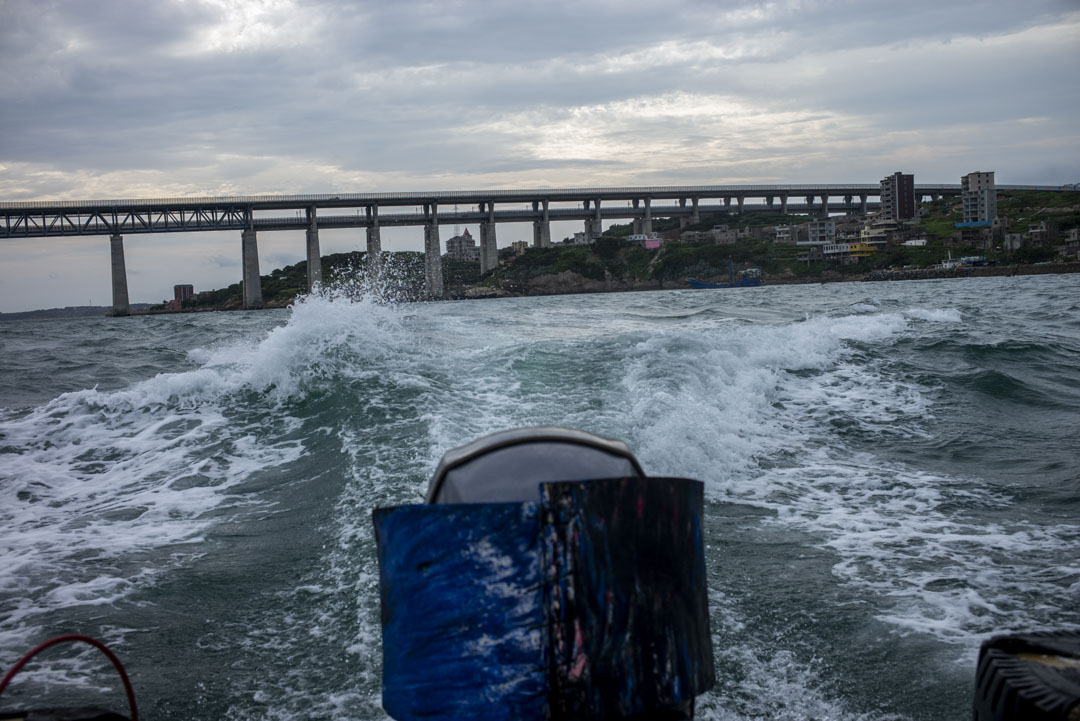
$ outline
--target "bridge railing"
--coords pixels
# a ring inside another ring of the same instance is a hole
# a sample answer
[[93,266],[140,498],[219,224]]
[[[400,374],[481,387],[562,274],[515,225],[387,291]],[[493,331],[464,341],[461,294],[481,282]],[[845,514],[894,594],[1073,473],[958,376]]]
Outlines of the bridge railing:
[[[748,184],[744,185],[682,186],[636,186],[475,190],[457,191],[390,192],[287,195],[203,196],[90,200],[21,201],[0,202],[0,209],[22,210],[37,209],[183,207],[233,205],[335,203],[371,204],[386,201],[411,201],[419,202],[493,200],[504,198],[532,198],[537,200],[573,196],[573,200],[588,200],[598,196],[624,195],[628,197],[643,197],[653,195],[672,195],[701,196],[749,193],[787,195],[828,192],[834,195],[855,194],[876,194],[881,190],[878,184],[816,184],[788,185]],[[959,192],[959,184],[922,184],[915,187],[916,193]],[[1054,189],[1054,186],[1009,186],[1018,189]]]

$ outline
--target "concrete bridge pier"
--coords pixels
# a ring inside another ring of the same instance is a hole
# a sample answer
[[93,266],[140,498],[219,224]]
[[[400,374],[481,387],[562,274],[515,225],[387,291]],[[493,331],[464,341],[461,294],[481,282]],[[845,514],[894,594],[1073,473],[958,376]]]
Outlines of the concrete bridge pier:
[[366,231],[366,261],[369,274],[373,277],[377,277],[381,268],[381,234],[379,222],[378,205],[374,204],[366,208],[366,216],[368,223]]
[[[689,221],[685,215],[680,215],[679,220],[679,225],[680,229],[685,228],[689,223]],[[680,209],[685,209],[686,205],[686,198],[680,198],[679,203]]]
[[773,208],[774,200],[773,196],[766,196],[765,201],[766,199],[766,205],[770,210]]
[[941,198],[941,195],[937,193],[932,193],[931,196],[931,200],[936,202],[937,201]]
[[322,282],[321,259],[316,209],[313,205],[306,210],[308,226],[306,233],[307,279],[307,289],[310,294]]
[[724,199],[724,204],[726,209],[730,209],[731,201],[731,196],[725,196]]
[[533,201],[533,212],[540,212],[542,206],[542,217],[533,221],[533,247],[550,247],[551,243],[550,231],[549,208],[549,200]]
[[425,225],[425,269],[426,291],[429,298],[442,298],[444,294],[443,279],[441,261],[441,243],[439,232],[436,202],[424,206],[428,221]]
[[263,304],[259,266],[256,231],[251,227],[251,217],[249,212],[248,220],[249,228],[241,233],[242,246],[243,290],[243,308],[248,309],[261,308]]
[[631,201],[634,212],[634,215],[632,219],[632,233],[635,235],[640,235],[643,231],[643,218],[636,216],[640,205],[640,200],[636,198]]
[[123,246],[123,237],[119,234],[111,234],[110,239],[112,294],[113,309],[111,315],[115,317],[128,316],[130,311],[126,272],[126,267]]
[[644,220],[642,230],[644,234],[649,235],[653,233],[652,223],[651,202],[651,198],[647,196],[644,200]]
[[822,195],[821,198],[822,202],[822,206],[821,213],[822,217],[828,217],[829,211],[829,195]]
[[[542,247],[541,234],[541,225],[542,221],[539,219],[533,219],[533,247],[536,248]],[[533,213],[539,212],[539,201],[533,201],[532,206]]]
[[694,197],[691,199],[692,203],[692,212],[691,219],[693,224],[700,224],[699,203],[699,197]]
[[780,195],[781,201],[781,214],[787,214],[788,195]]
[[551,236],[549,210],[549,200],[542,200],[542,210],[543,214],[541,223],[540,236],[541,247],[551,247]]
[[[498,266],[498,260],[496,236],[496,227],[494,215],[494,202],[487,201],[487,219],[480,224],[480,264],[481,274],[492,270]],[[482,213],[485,208],[485,203],[481,202],[479,209]]]
[[860,194],[860,211],[863,216],[867,215],[868,211],[868,196],[865,194]]
[[[594,210],[593,217],[585,220],[585,230],[586,238],[590,241],[594,240],[602,234],[602,226],[601,203],[599,198],[592,201]],[[583,201],[585,212],[590,211],[590,201]]]
[[740,194],[737,198],[738,213],[742,216],[744,205],[745,197]]

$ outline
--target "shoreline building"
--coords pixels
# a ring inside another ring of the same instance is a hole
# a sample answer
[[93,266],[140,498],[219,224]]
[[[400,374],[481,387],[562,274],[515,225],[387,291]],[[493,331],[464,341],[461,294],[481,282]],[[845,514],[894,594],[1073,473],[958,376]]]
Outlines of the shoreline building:
[[997,215],[995,180],[993,171],[986,172],[976,171],[961,177],[961,197],[964,223],[983,223],[990,224]]
[[446,241],[446,257],[453,260],[479,262],[480,260],[480,251],[467,228],[462,234],[454,236]]
[[994,172],[976,171],[961,177],[961,198],[963,221],[955,224],[957,231],[954,235],[954,239],[960,246],[989,248],[994,234],[994,223],[997,213],[996,193]]
[[880,181],[880,193],[881,219],[888,221],[895,222],[915,219],[916,205],[913,174],[906,174],[898,171]]

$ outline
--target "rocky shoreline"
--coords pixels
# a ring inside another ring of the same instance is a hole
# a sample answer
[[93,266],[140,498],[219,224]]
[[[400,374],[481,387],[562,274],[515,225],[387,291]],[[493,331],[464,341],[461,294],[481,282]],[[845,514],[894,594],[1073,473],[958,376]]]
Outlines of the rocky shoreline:
[[[866,282],[915,280],[1080,273],[1080,263],[1053,263],[1040,265],[1020,265],[968,268],[892,270],[880,270],[862,274],[845,275],[835,271],[828,271],[816,277],[770,277],[765,280],[765,285],[797,285],[839,282]],[[499,288],[479,286],[465,290],[464,298],[518,297],[523,296],[682,289],[688,288],[684,281],[637,281],[608,277],[603,280],[592,280],[570,270],[555,274],[541,275],[525,283],[505,283]],[[726,276],[707,280],[726,281]]]

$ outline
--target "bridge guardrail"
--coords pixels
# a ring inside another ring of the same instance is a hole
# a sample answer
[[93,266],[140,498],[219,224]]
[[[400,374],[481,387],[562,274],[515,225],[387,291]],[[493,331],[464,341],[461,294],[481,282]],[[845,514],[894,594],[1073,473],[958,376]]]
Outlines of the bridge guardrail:
[[[829,191],[836,196],[865,193],[875,195],[881,191],[878,184],[747,184],[741,185],[687,186],[629,186],[574,188],[493,189],[484,190],[317,194],[291,195],[210,196],[89,200],[57,200],[0,202],[0,210],[29,210],[36,209],[186,207],[233,205],[249,206],[260,204],[348,203],[355,202],[359,205],[375,204],[381,201],[408,201],[412,202],[497,200],[501,198],[525,198],[541,200],[559,196],[574,196],[573,200],[556,202],[574,202],[578,200],[592,200],[596,196],[616,195],[641,198],[652,195],[722,196],[738,193],[752,193],[796,196],[802,193]],[[916,186],[916,192],[959,192],[960,184],[922,184]],[[1003,189],[1059,189],[1055,186],[997,186]]]

